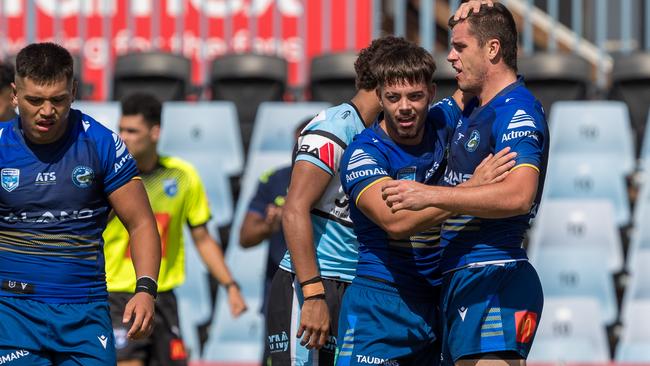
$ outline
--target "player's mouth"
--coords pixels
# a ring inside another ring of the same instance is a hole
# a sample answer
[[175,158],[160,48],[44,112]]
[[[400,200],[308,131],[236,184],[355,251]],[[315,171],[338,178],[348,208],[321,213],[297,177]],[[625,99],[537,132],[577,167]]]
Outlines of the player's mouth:
[[455,76],[457,80],[462,74],[462,69],[458,67],[452,66],[456,72],[456,75]]
[[38,120],[36,123],[36,129],[40,132],[47,132],[51,130],[51,129],[55,124],[55,120],[53,119],[44,119],[42,120]]
[[407,116],[398,116],[396,119],[401,128],[409,128],[415,125],[416,120],[416,116],[414,115],[411,115]]

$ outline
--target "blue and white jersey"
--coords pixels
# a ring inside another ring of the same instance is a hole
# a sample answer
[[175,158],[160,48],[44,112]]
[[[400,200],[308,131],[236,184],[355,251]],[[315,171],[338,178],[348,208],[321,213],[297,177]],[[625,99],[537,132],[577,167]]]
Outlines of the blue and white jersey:
[[478,99],[472,100],[462,112],[450,98],[438,102],[434,108],[443,110],[449,124],[455,127],[451,138],[449,155],[442,185],[454,186],[463,182],[471,177],[475,169],[488,154],[498,152],[507,146],[517,153],[515,169],[525,166],[531,167],[540,173],[538,190],[532,209],[528,214],[502,219],[484,219],[467,215],[461,215],[449,219],[444,223],[442,232],[443,260],[443,271],[460,268],[472,263],[509,260],[523,260],[527,258],[521,244],[540,203],[548,158],[549,134],[543,107],[525,87],[521,76],[516,82],[508,86],[483,107],[477,107]]
[[[349,102],[321,111],[305,128],[302,132],[298,142],[298,148],[293,162],[306,161],[317,166],[326,172],[332,177],[323,195],[311,211],[311,218],[317,258],[321,275],[327,278],[350,282],[354,277],[358,254],[357,249],[358,245],[350,217],[348,200],[341,186],[339,175],[339,168],[342,155],[348,144],[352,142],[354,136],[364,130],[365,126],[363,120],[355,106]],[[280,264],[280,268],[293,272],[290,255],[288,251]]]
[[364,214],[357,206],[360,197],[370,186],[389,179],[404,179],[425,183],[438,180],[442,172],[441,165],[444,160],[448,130],[444,124],[427,124],[423,141],[415,146],[398,145],[376,124],[359,134],[343,155],[341,166],[341,176],[343,188],[350,198],[350,211],[359,243],[359,261],[356,275],[377,278],[395,284],[398,288],[415,293],[422,293],[440,284],[439,260],[441,255],[440,242],[440,227],[436,226],[427,231],[412,236],[407,240],[391,239],[384,230]]
[[105,266],[102,235],[110,209],[107,196],[137,175],[135,163],[120,137],[78,110],[71,110],[68,119],[69,127],[62,140],[48,145],[34,145],[24,139],[19,118],[0,124],[0,296],[17,297],[52,303],[84,303],[107,299],[104,266]]

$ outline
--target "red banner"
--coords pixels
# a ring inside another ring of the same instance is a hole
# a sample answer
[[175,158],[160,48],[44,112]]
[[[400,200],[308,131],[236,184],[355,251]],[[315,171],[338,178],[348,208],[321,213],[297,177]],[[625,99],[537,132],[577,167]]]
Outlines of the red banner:
[[[310,58],[325,52],[343,51],[349,48],[357,50],[366,46],[371,41],[371,0],[358,0],[353,3],[354,14],[348,17],[349,3],[344,0],[329,0],[330,24],[324,25],[322,0],[35,0],[32,5],[34,23],[28,31],[25,25],[29,12],[27,0],[0,1],[0,21],[5,24],[0,48],[6,56],[14,55],[27,44],[30,33],[34,41],[56,41],[82,57],[84,82],[93,84],[93,93],[90,99],[101,100],[111,96],[105,83],[105,73],[111,70],[115,56],[130,52],[160,49],[182,54],[193,60],[193,79],[196,84],[203,83],[211,59],[227,53],[254,52],[279,55],[288,60],[290,67],[289,83],[295,86],[303,84]],[[324,29],[329,29],[329,50],[323,50],[322,38]],[[349,46],[347,43],[348,27],[354,27],[354,36]],[[152,33],[152,24],[158,30],[156,37]],[[306,34],[300,34],[303,20]],[[202,21],[205,28],[203,37],[201,33]],[[276,30],[282,30],[275,39]],[[346,19],[354,19],[350,24]],[[256,32],[252,33],[254,23]]]

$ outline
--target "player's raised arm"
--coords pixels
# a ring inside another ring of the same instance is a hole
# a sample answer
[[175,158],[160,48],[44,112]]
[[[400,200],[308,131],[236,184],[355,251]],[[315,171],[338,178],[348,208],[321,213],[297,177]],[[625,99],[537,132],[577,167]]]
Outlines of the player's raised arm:
[[111,193],[108,199],[116,214],[129,233],[131,244],[131,256],[138,280],[136,287],[136,293],[126,306],[123,320],[125,324],[133,319],[133,323],[127,334],[129,338],[136,339],[143,338],[149,335],[153,329],[154,301],[157,290],[157,279],[160,267],[161,253],[160,240],[155,219],[142,182],[138,179],[133,179]]

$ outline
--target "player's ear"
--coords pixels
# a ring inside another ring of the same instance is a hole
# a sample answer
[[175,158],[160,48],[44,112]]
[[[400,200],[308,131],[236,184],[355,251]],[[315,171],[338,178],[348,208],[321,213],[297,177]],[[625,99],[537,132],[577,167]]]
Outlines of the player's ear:
[[72,84],[72,88],[71,101],[72,103],[75,99],[76,94],[77,96],[78,81],[75,79],[73,79]]
[[17,105],[17,90],[15,82],[12,82],[11,85],[12,90],[12,94],[11,98],[13,107],[15,108]]
[[493,61],[496,59],[499,54],[500,50],[500,41],[497,39],[491,39],[486,42],[486,44],[489,60]]
[[434,81],[429,88],[429,103],[427,104],[431,104],[435,98],[436,93],[437,89],[437,85]]
[[379,86],[375,88],[375,92],[378,100],[379,105],[383,108],[383,104],[381,96],[381,89]]
[[160,125],[153,125],[151,128],[150,133],[151,139],[156,143],[158,142],[160,137],[160,133],[161,129],[160,130]]

